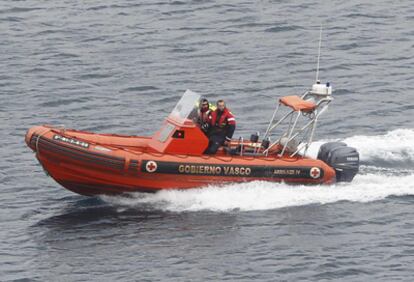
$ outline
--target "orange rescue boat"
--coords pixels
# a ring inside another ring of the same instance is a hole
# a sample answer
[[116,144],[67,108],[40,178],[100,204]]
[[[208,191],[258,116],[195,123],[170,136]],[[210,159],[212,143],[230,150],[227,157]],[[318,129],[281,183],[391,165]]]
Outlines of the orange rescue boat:
[[[237,182],[256,181],[266,181],[302,184],[330,184],[340,181],[351,181],[358,170],[359,156],[355,149],[348,147],[344,143],[333,142],[322,145],[317,159],[306,157],[306,151],[311,143],[318,118],[332,101],[330,84],[316,83],[311,90],[300,96],[287,96],[280,99],[264,136],[260,142],[257,134],[252,135],[250,140],[233,140],[228,147],[223,147],[214,155],[203,155],[208,145],[208,139],[196,121],[198,104],[200,97],[197,93],[187,90],[160,129],[151,137],[129,136],[110,134],[99,134],[46,125],[34,127],[28,130],[25,140],[48,175],[65,188],[82,195],[116,194],[132,192],[154,192],[165,189],[185,189]],[[284,123],[286,131],[272,141],[274,128],[283,128]],[[281,107],[288,110],[282,118],[276,119]],[[304,119],[305,123],[301,128],[299,119]]]

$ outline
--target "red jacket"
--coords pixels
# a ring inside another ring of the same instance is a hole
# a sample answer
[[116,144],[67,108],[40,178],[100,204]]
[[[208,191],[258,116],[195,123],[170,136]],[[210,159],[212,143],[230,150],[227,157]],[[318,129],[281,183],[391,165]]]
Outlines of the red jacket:
[[207,110],[198,110],[198,120],[199,124],[209,123],[211,118],[211,110],[209,109]]
[[222,113],[221,114],[217,108],[211,115],[210,124],[210,125],[213,130],[213,134],[216,133],[224,132],[227,140],[231,140],[232,137],[235,130],[236,122],[235,117],[226,107]]

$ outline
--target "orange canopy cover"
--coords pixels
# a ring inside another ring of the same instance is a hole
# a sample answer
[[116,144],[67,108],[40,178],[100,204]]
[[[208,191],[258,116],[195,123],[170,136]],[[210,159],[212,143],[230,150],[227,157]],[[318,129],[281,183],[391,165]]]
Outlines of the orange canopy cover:
[[280,98],[279,102],[284,105],[289,107],[296,111],[300,111],[298,110],[305,111],[312,111],[315,109],[316,105],[312,102],[303,100],[303,99],[298,96],[285,96],[281,98]]

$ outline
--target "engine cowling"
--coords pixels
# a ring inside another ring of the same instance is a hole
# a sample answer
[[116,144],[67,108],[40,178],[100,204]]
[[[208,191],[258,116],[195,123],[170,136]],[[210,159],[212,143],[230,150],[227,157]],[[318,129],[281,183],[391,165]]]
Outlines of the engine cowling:
[[324,144],[320,147],[318,155],[318,159],[323,161],[334,169],[336,173],[336,178],[337,182],[351,182],[359,170],[359,153],[355,148],[347,146],[344,142],[329,142]]

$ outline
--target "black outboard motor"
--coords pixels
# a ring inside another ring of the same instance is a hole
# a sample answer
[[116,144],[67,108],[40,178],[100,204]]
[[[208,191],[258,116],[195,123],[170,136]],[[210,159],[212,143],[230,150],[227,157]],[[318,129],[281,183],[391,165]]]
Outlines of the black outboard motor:
[[336,178],[337,182],[351,182],[354,177],[357,173],[359,169],[359,154],[355,148],[349,147],[343,142],[329,142],[324,144],[320,147],[318,155],[318,159],[323,161],[334,169],[336,173]]

